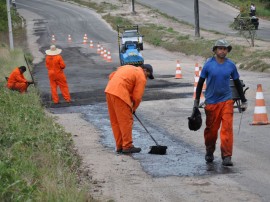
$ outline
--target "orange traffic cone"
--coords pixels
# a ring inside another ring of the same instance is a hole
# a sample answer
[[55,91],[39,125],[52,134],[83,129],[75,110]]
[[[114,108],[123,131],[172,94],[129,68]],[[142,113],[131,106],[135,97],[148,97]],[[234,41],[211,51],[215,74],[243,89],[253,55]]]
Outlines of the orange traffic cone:
[[87,44],[87,40],[88,40],[87,34],[84,34],[83,40],[83,44]]
[[[196,97],[196,89],[198,84],[199,78],[200,77],[195,75],[194,78],[194,88],[193,99],[197,98]],[[201,92],[200,99],[204,98],[203,92],[202,94]]]
[[55,43],[56,42],[55,35],[52,35],[51,39],[52,43]]
[[268,120],[267,112],[266,109],[265,102],[262,90],[262,86],[263,85],[259,84],[257,86],[256,98],[256,102],[255,106],[254,113],[253,121],[251,125],[265,125],[270,124]]
[[104,49],[101,45],[100,51],[100,55],[103,56],[104,52]]
[[107,62],[112,62],[112,59],[110,51],[108,49],[107,56]]
[[94,48],[93,42],[94,41],[90,40],[90,46],[88,47],[93,48]]
[[69,43],[73,41],[72,40],[71,35],[68,35],[68,41]]
[[99,42],[98,41],[97,48],[97,52],[99,55],[101,51]]
[[182,77],[181,67],[180,64],[179,60],[177,60],[176,70],[175,79],[181,79]]
[[195,63],[195,76],[199,76],[199,67],[198,63]]
[[107,51],[108,50],[104,49],[103,59],[106,60],[107,60]]

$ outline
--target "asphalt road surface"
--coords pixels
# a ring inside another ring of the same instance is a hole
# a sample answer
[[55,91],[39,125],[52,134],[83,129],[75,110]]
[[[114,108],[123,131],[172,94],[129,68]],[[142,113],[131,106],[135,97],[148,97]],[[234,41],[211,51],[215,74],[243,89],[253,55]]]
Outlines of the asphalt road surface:
[[[239,14],[239,10],[221,2],[217,0],[200,0],[199,3],[200,27],[207,30],[218,31],[218,32],[230,35],[236,35],[237,31],[230,28],[230,25],[233,21],[235,17]],[[188,0],[166,0],[168,1],[158,0],[153,1],[151,0],[138,0],[138,2],[159,10],[167,15],[172,16],[179,20],[186,22],[193,25],[195,24],[194,11],[194,1],[192,0],[186,1]],[[256,32],[258,40],[259,39],[270,41],[270,22],[262,19],[259,19],[260,24],[258,29]]]
[[[262,201],[270,201],[270,170],[269,147],[270,143],[269,126],[252,126],[248,123],[252,122],[257,82],[263,83],[265,100],[270,100],[269,74],[255,73],[240,70],[241,77],[249,88],[246,95],[249,101],[249,110],[242,115],[235,110],[234,130],[235,134],[234,156],[235,166],[231,168],[222,168],[219,149],[215,153],[215,164],[207,165],[204,161],[203,128],[196,132],[189,131],[187,125],[187,117],[191,114],[194,78],[193,79],[195,61],[204,62],[201,57],[188,57],[179,53],[175,54],[145,44],[144,54],[146,62],[153,64],[156,80],[148,82],[144,99],[137,112],[138,116],[142,119],[148,129],[162,145],[168,145],[168,154],[164,158],[147,155],[148,146],[153,145],[153,141],[148,138],[140,125],[135,121],[134,134],[134,142],[143,148],[143,152],[133,157],[140,162],[144,171],[154,177],[187,176],[191,179],[196,179],[210,176],[218,183],[220,177],[228,179],[230,183],[220,187],[220,192],[226,193],[226,189],[231,190],[231,186],[236,188],[234,199],[237,199],[237,192],[246,193],[258,197]],[[63,49],[63,57],[67,65],[65,70],[73,101],[72,106],[66,108],[64,103],[52,111],[56,113],[66,113],[77,112],[82,113],[87,121],[95,126],[101,133],[102,144],[113,151],[114,147],[103,91],[106,85],[108,76],[119,64],[118,57],[117,34],[93,11],[86,8],[62,2],[51,0],[46,1],[28,0],[17,0],[18,11],[25,18],[27,23],[29,47],[35,58],[35,64],[34,75],[45,104],[49,107],[54,107],[50,101],[50,91],[47,73],[44,63],[44,52],[51,44],[51,35],[55,35],[55,43],[58,47]],[[89,40],[93,40],[95,47],[98,42],[112,51],[113,62],[109,63],[103,60],[96,52],[96,48],[92,49],[82,42],[84,34],[87,34]],[[182,71],[184,75],[184,79],[174,79],[175,71],[175,60],[181,58]],[[165,4],[175,8],[177,7],[172,1]],[[67,38],[70,33],[73,43],[68,43]],[[177,195],[177,190],[169,195]]]

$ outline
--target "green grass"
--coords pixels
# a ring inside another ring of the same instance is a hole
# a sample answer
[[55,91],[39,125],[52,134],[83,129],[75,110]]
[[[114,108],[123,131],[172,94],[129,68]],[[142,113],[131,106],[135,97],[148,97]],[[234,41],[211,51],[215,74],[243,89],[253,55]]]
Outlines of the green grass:
[[[202,56],[206,58],[211,57],[213,54],[211,50],[214,43],[214,41],[208,40],[201,38],[195,38],[188,35],[182,35],[171,28],[167,28],[159,26],[155,24],[148,24],[140,27],[140,31],[144,36],[144,41],[156,46],[159,46],[173,52],[182,52],[188,55],[197,55]],[[131,25],[132,22],[120,16],[104,15],[103,17],[115,30],[117,24],[122,25]],[[242,60],[245,53],[244,47],[239,46],[235,45],[233,49],[232,54],[230,54],[230,58],[237,62]]]
[[92,0],[72,0],[75,2],[82,5],[86,6],[95,10],[96,12],[101,13],[105,12],[105,10],[114,10],[118,8],[117,6],[107,2],[102,2],[99,4],[96,3],[91,1]]
[[53,118],[46,115],[44,108],[41,106],[40,97],[37,91],[34,87],[29,87],[29,92],[25,94],[21,94],[15,91],[12,91],[6,88],[3,73],[8,76],[14,67],[23,64],[23,54],[22,50],[16,50],[12,53],[6,48],[1,47],[0,50],[0,70],[1,74],[0,83],[0,175],[0,201],[71,201],[93,201],[87,193],[87,186],[78,186],[78,169],[81,162],[73,149],[74,145],[72,139],[71,134],[65,132],[63,128],[55,122]]
[[237,6],[241,9],[245,10],[248,14],[249,12],[250,4],[253,3],[255,4],[256,8],[256,14],[258,17],[262,17],[265,18],[270,19],[270,1],[255,0],[249,1],[251,0],[224,0],[232,4]]
[[[215,42],[211,40],[207,40],[202,37],[200,38],[196,38],[193,36],[180,34],[171,27],[167,27],[154,24],[145,24],[140,26],[140,33],[144,35],[144,41],[156,46],[165,48],[169,51],[177,52],[181,52],[190,55],[196,55],[201,56],[207,58],[212,56],[213,54],[211,50],[214,43]],[[233,45],[233,51],[228,55],[233,61],[249,68],[250,64],[248,61],[259,59],[261,63],[259,63],[258,64],[258,68],[257,70],[256,65],[252,68],[249,70],[256,71],[260,71],[268,69],[266,68],[261,68],[261,64],[268,65],[261,60],[266,57],[264,52],[258,52],[255,54],[247,47],[237,45]],[[123,26],[136,24],[126,18],[122,15],[117,15],[115,16],[110,14],[110,7],[115,7],[111,4],[105,3],[97,4],[89,3],[92,1],[78,0],[73,0],[77,2],[83,2],[84,5],[88,4],[89,7],[94,9],[98,12],[103,14],[103,19],[107,21],[111,25],[113,29],[117,30],[117,25],[121,25]],[[158,13],[164,17],[173,21],[173,22],[185,24],[187,26],[193,27],[193,25],[177,20],[177,19],[166,14],[152,9],[151,13],[155,12]],[[231,3],[240,7],[243,6],[249,9],[250,1],[238,0],[227,0]],[[253,1],[256,5],[257,11],[261,9],[266,13],[270,10],[266,8],[266,3],[258,3],[257,1]],[[221,34],[215,31],[212,31],[214,33]],[[256,45],[256,39],[255,41],[255,47]]]

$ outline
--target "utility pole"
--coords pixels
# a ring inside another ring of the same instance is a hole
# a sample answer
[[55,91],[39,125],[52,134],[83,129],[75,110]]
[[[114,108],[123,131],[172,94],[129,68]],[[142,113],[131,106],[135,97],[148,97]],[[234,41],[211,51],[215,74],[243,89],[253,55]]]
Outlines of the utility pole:
[[7,10],[8,22],[9,36],[10,50],[12,51],[14,50],[13,39],[12,24],[11,19],[10,8],[10,4],[9,0],[6,0]]
[[131,4],[132,2],[132,13],[135,14],[135,5],[134,1],[136,0],[132,0]]
[[198,0],[194,0],[194,6],[195,22],[195,35],[196,37],[200,37],[200,33],[199,18],[199,4]]

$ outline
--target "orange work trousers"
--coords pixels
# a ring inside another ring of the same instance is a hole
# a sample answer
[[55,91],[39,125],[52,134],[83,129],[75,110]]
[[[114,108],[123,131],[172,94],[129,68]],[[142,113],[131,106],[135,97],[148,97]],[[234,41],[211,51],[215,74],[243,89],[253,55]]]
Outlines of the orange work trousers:
[[227,156],[232,156],[233,146],[233,100],[229,100],[227,101],[222,102],[215,104],[207,104],[205,108],[206,118],[206,127],[204,131],[204,135],[206,150],[207,153],[214,153],[215,149],[215,147],[218,135],[218,131],[221,124],[220,136],[221,144],[220,146],[222,159],[223,158]]
[[59,87],[64,99],[68,102],[72,101],[71,100],[71,99],[67,82],[66,78],[64,74],[65,73],[59,73],[56,75],[52,74],[52,75],[49,74],[50,85],[51,89],[52,99],[54,103],[58,103],[59,101],[59,97],[57,92],[57,88],[59,85]]
[[11,86],[8,85],[7,87],[12,90],[15,90],[20,92],[21,93],[25,93],[27,91],[28,85],[27,83],[23,82],[17,82],[15,83]]
[[115,140],[117,150],[120,149],[127,149],[133,146],[132,142],[133,144],[132,137],[133,117],[130,106],[118,97],[108,93],[106,93],[106,97],[111,125]]

